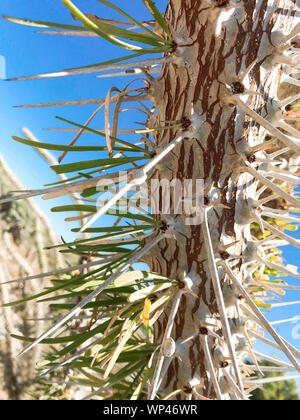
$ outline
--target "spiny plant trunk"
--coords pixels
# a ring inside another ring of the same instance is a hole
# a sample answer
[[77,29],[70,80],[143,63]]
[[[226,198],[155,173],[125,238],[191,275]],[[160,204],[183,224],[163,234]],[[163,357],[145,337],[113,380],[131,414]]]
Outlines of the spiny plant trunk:
[[[184,117],[192,119],[192,105],[201,125],[196,139],[184,141],[168,155],[152,177],[159,179],[178,179],[183,183],[185,179],[203,179],[205,187],[210,187],[208,197],[227,207],[223,208],[212,206],[208,212],[208,224],[216,260],[229,258],[223,245],[233,244],[228,252],[241,257],[234,260],[232,266],[239,281],[243,283],[247,274],[242,259],[247,244],[253,241],[250,230],[249,211],[245,209],[255,197],[258,182],[252,175],[242,173],[245,166],[241,153],[245,139],[251,147],[261,143],[266,134],[265,130],[247,116],[239,107],[233,106],[229,89],[239,82],[241,76],[252,63],[252,69],[242,82],[246,88],[262,94],[252,96],[249,106],[260,110],[259,114],[266,118],[266,104],[270,105],[276,98],[282,70],[280,65],[265,68],[264,63],[272,53],[272,34],[283,29],[289,34],[296,12],[296,1],[284,0],[278,2],[262,1],[243,1],[243,8],[222,12],[222,8],[212,10],[207,1],[170,0],[165,16],[178,42],[182,45],[182,54],[176,63],[166,65],[161,74],[152,84],[150,90],[157,112],[150,126],[161,126],[166,121],[180,120]],[[211,398],[215,397],[215,392],[209,385],[210,381],[201,336],[195,333],[205,326],[205,320],[220,319],[203,232],[201,225],[185,226],[185,215],[175,215],[177,230],[173,232],[176,239],[165,239],[158,243],[146,260],[152,270],[167,277],[181,279],[188,276],[192,281],[192,291],[197,297],[185,292],[181,298],[172,335],[176,343],[178,356],[173,359],[158,394],[164,396],[177,389],[186,389],[188,394],[192,384],[205,385],[204,396]],[[156,136],[157,145],[163,147],[179,135],[174,129]],[[161,341],[167,324],[168,316],[167,312],[158,321],[155,328],[157,341]],[[217,345],[216,340],[209,341],[212,358]],[[228,317],[236,317],[235,309],[231,307],[227,312]],[[221,285],[225,284],[225,272],[219,270]],[[178,344],[191,337],[195,337],[184,344]],[[215,328],[222,330],[219,320]],[[222,369],[219,378],[222,382]]]

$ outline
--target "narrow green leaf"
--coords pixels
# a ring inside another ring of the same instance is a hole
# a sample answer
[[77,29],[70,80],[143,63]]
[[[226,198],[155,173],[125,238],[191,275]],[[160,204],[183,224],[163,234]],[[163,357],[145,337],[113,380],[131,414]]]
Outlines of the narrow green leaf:
[[97,211],[97,207],[96,206],[88,205],[82,205],[72,204],[74,205],[70,205],[58,206],[51,209],[52,212],[60,212],[71,211],[90,212],[95,212]]
[[135,32],[106,23],[90,18],[91,21],[102,31],[113,36],[115,36],[133,41],[158,47],[162,47],[168,42],[162,39],[163,38],[158,38],[153,36],[153,32],[149,31],[151,35]]
[[[59,357],[62,357],[70,353],[79,348],[79,346],[91,338],[96,336],[98,334],[104,332],[109,324],[109,321],[99,325],[93,329],[83,334],[75,341],[65,348],[58,352]],[[122,325],[119,321],[118,321],[116,326],[111,330],[106,337],[101,340],[101,346],[102,348],[106,345],[113,342],[119,335]]]
[[256,305],[257,307],[265,309],[270,309],[272,308],[272,304],[268,304],[264,303],[261,301],[259,301],[255,299],[253,299],[253,301]]
[[141,368],[141,367],[145,365],[145,360],[143,361],[137,361],[139,362],[133,364],[131,363],[130,363],[120,370],[115,374],[111,374],[109,379],[110,383],[113,383],[122,381],[127,378],[129,378],[127,377]]
[[[93,129],[71,121],[61,117],[57,116],[56,117],[57,119],[65,122],[69,124],[77,127],[82,128],[87,131],[98,135],[105,138],[106,136],[105,134]],[[135,151],[140,152],[147,154],[151,153],[141,147],[137,146],[125,141],[115,137],[111,136],[109,138],[115,142],[118,142],[127,146],[133,150],[131,151]]]
[[129,60],[133,58],[139,57],[144,54],[140,52],[132,54],[131,54],[121,57],[94,64],[80,67],[70,68],[69,68],[65,70],[69,70],[88,69],[96,66],[100,68],[99,69],[98,71],[101,71],[101,66],[104,66],[118,63],[125,60]]
[[130,285],[138,280],[145,279],[150,279],[154,280],[155,279],[164,280],[170,283],[170,279],[152,272],[148,271],[130,271],[125,273],[120,276],[115,280],[114,285],[117,287],[121,287],[126,285]]
[[112,164],[120,166],[125,164],[139,160],[144,160],[144,157],[127,157],[125,158],[115,158],[117,159],[112,158],[100,159],[85,161],[76,162],[68,164],[58,165],[52,165],[51,168],[58,174],[60,174],[72,172],[79,171],[92,168],[99,167],[99,169],[103,166],[108,166],[108,167]]
[[169,29],[162,14],[160,13],[155,4],[153,0],[142,0],[149,11],[149,8],[154,18],[164,31],[167,34],[171,37],[171,34]]
[[[85,231],[88,233],[115,232],[127,232],[128,234],[134,232],[139,231],[141,227],[145,230],[152,229],[154,225],[144,225],[140,226],[136,226],[138,227],[132,226],[118,226],[110,227],[112,226],[102,227],[89,228]],[[73,232],[77,232],[81,229],[79,228],[75,228],[70,230]]]
[[111,8],[119,13],[133,23],[145,31],[151,34],[151,36],[153,36],[159,40],[161,40],[161,37],[160,37],[140,22],[135,19],[127,13],[115,5],[106,0],[97,0],[100,2]]
[[120,217],[120,216],[126,219],[127,218],[135,220],[139,220],[144,221],[150,224],[153,223],[154,220],[156,220],[155,217],[150,214],[148,215],[150,216],[145,216],[137,213],[133,213],[127,212],[127,213],[117,210],[115,210],[115,214],[112,216]]
[[146,287],[139,290],[131,294],[128,299],[129,302],[134,302],[137,300],[144,299],[148,296],[152,294],[171,287],[173,286],[173,284],[169,282],[169,283],[156,284],[156,285]]
[[[129,248],[122,247],[118,246],[108,245],[99,245],[97,246],[79,246],[75,248],[77,249],[65,249],[61,251],[61,253],[66,254],[70,253],[72,254],[79,255],[83,252],[91,252],[96,253],[103,252],[114,253],[118,253],[123,254],[129,251]],[[139,244],[141,243],[137,241],[133,241],[129,244]]]
[[138,385],[135,389],[130,399],[131,400],[138,400],[139,397],[141,393],[145,387],[148,381],[152,376],[154,372],[154,367],[153,367],[149,369],[147,365],[144,370],[144,374],[142,379]]
[[103,267],[92,271],[84,275],[75,277],[71,280],[58,285],[47,289],[44,291],[34,295],[28,296],[22,299],[4,304],[0,306],[7,307],[16,305],[29,301],[34,300],[38,298],[54,292],[64,288],[73,284],[85,278],[97,273],[103,269]]
[[[114,302],[112,299],[103,299],[100,301],[91,302],[86,305],[83,309],[88,310],[86,309],[90,309],[101,308],[102,306],[106,307],[109,305],[113,306],[114,305],[118,305],[127,303],[126,298],[114,298]],[[57,310],[70,310],[74,308],[75,304],[67,303],[52,303],[54,304],[50,304],[50,309]]]
[[173,391],[163,398],[162,397],[162,401],[166,400],[170,400],[171,399],[178,394],[184,391],[181,389],[177,389]]
[[86,29],[78,26],[62,24],[50,22],[37,21],[26,19],[11,17],[6,15],[2,15],[2,17],[6,20],[11,22],[28,26],[32,26],[36,27],[47,28],[59,29],[70,30],[84,31]]
[[[101,245],[101,241],[107,241],[111,239],[117,239],[142,232],[146,230],[153,229],[153,226],[148,227],[145,225],[141,225],[134,229],[127,231],[118,231],[105,234],[107,235],[97,236],[93,237],[66,243],[56,245],[47,247],[47,249],[66,247],[76,246],[84,244],[89,244],[89,243],[93,244],[98,243]],[[93,206],[88,206],[82,205],[83,210],[76,210],[79,211],[83,211],[94,212],[97,210],[92,211]],[[123,242],[120,240],[120,244],[122,243],[125,245],[132,242],[130,238],[126,238],[126,242]],[[60,210],[61,207],[57,207],[51,210],[54,211],[66,211],[64,210]],[[64,207],[73,207],[76,205],[69,205],[67,206],[61,206]],[[132,237],[132,240],[135,240],[135,237]]]
[[[47,150],[64,151],[84,152],[85,151],[106,151],[108,147],[104,146],[71,146],[55,144],[44,143],[21,138],[19,137],[13,136],[12,139],[20,143],[38,148],[47,149]],[[117,147],[114,147],[115,150],[120,151],[132,152],[132,148],[124,148],[116,146]]]
[[[141,243],[142,242],[137,240],[133,239],[129,242],[125,243],[123,247],[119,245],[111,245],[107,244],[99,245],[76,245],[76,251],[81,252],[115,252],[122,253],[128,251],[129,249],[124,247],[133,244],[140,245]],[[69,252],[73,250],[71,250],[64,250],[61,252]]]
[[[73,341],[72,340],[72,336],[68,336],[66,337],[62,337],[48,338],[44,340],[41,341],[41,344],[59,344],[69,342]],[[21,341],[30,342],[32,342],[36,339],[31,337],[18,335],[16,334],[11,334],[10,336]]]
[[100,30],[99,26],[85,15],[69,0],[61,0],[68,9],[85,25],[100,36],[106,40],[114,44],[126,49],[133,51],[137,51],[141,50],[141,48],[134,45],[129,44],[119,40],[115,37],[111,35],[107,35],[104,31]]
[[300,108],[300,103],[295,103],[297,104],[292,105],[292,108]]
[[114,366],[118,358],[125,346],[127,342],[133,333],[136,328],[137,324],[137,319],[132,320],[126,319],[122,328],[121,333],[121,339],[118,344],[114,351],[107,367],[104,374],[104,378],[107,378]]
[[[95,169],[97,170],[93,170],[86,173],[80,173],[79,171],[79,174],[70,178],[56,182],[43,185],[46,187],[54,186],[63,184],[68,182],[77,180],[81,178],[92,178],[88,175],[92,174],[99,173],[99,169]],[[112,168],[118,166],[118,163],[109,166],[109,168]],[[106,169],[105,168],[100,171],[101,172],[102,172]]]

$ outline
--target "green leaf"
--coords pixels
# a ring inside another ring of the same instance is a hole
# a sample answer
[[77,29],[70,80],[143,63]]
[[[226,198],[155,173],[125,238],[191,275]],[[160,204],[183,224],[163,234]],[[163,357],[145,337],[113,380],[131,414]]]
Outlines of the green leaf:
[[89,187],[91,188],[87,188],[80,193],[81,197],[86,198],[92,197],[92,196],[97,194],[98,193],[97,188],[98,187]]
[[[57,352],[58,357],[62,357],[72,352],[77,349],[85,342],[91,338],[96,336],[98,334],[104,332],[109,324],[109,321],[99,325],[93,329],[89,331],[79,335],[77,339],[72,343],[63,349]],[[110,332],[106,337],[101,340],[101,345],[102,347],[108,343],[111,343],[119,335],[121,328],[121,322],[118,326],[117,324],[114,329],[110,331]]]
[[70,71],[73,70],[79,70],[88,69],[96,66],[100,68],[99,69],[98,71],[101,71],[101,66],[104,66],[118,63],[125,60],[129,60],[133,58],[139,57],[143,55],[143,53],[140,52],[136,53],[113,59],[98,63],[90,65],[83,66],[79,67],[65,69]]
[[155,4],[153,0],[142,0],[149,11],[149,8],[152,14],[152,15],[157,22],[168,36],[171,37],[171,34],[169,29],[162,14],[160,13]]
[[96,273],[97,273],[103,269],[103,267],[92,271],[84,275],[75,277],[71,280],[58,285],[58,286],[51,287],[44,291],[34,295],[28,296],[22,299],[16,301],[3,304],[2,306],[5,307],[17,305],[25,302],[33,300],[64,288],[73,284],[86,277],[88,277]]
[[[86,229],[85,233],[91,233],[112,232],[127,232],[128,234],[134,232],[138,231],[141,227],[145,230],[152,229],[154,225],[143,225],[141,226],[136,226],[138,227],[132,226],[118,226],[110,227],[112,226],[102,227],[95,227]],[[79,228],[75,228],[70,230],[73,232],[77,232],[81,229]]]
[[101,30],[100,29],[98,25],[86,16],[69,0],[61,0],[68,9],[85,25],[91,30],[106,40],[114,44],[126,49],[133,51],[137,51],[141,50],[141,48],[134,45],[129,44],[119,40],[115,37]]
[[[106,241],[110,239],[114,239],[119,238],[117,239],[142,232],[146,230],[153,229],[153,226],[148,227],[145,225],[140,225],[134,229],[124,231],[124,230],[108,233],[105,235],[92,237],[92,238],[83,239],[72,242],[65,243],[47,247],[47,249],[76,246],[83,244],[95,243],[99,243],[101,246],[101,241],[105,240]],[[81,205],[82,210],[77,209],[80,211],[96,212],[96,207],[94,211],[91,209],[95,206],[89,206]],[[66,211],[60,208],[72,207],[71,208],[75,206],[78,207],[78,205],[68,205],[66,206],[57,207],[51,210],[54,211]],[[126,242],[122,242],[120,239],[120,243],[123,243],[125,246],[127,243],[131,243],[130,238],[126,238]],[[133,241],[136,237],[131,236]]]
[[144,370],[143,378],[135,389],[130,399],[131,400],[138,400],[139,397],[141,393],[145,387],[147,383],[150,379],[154,373],[154,367],[152,367],[149,369],[147,365]]
[[[124,247],[119,246],[120,245],[112,245],[106,244],[100,245],[76,245],[76,251],[79,252],[113,252],[122,253],[128,251],[129,251],[129,249],[125,247],[127,245],[132,244],[136,244],[138,245],[142,242],[133,239],[129,242],[124,244]],[[64,250],[61,252],[70,252],[75,250]]]
[[[47,150],[64,151],[84,152],[87,151],[103,151],[107,150],[107,146],[71,146],[55,144],[44,143],[21,138],[20,137],[12,136],[12,139],[20,143],[38,148],[47,149]],[[127,148],[117,147],[117,146],[113,149],[119,151],[123,151],[132,152],[132,148]]]
[[144,221],[150,224],[153,223],[154,219],[156,221],[155,217],[150,214],[149,215],[148,217],[137,213],[136,214],[134,213],[127,212],[127,213],[117,210],[115,210],[115,214],[113,216],[119,217],[120,216],[124,218],[127,218],[135,220],[139,220]]
[[268,304],[264,303],[261,301],[259,301],[255,299],[253,299],[253,301],[256,305],[257,307],[265,309],[270,309],[272,308],[272,304]]
[[100,21],[92,18],[89,19],[102,31],[113,36],[115,36],[134,41],[145,44],[151,45],[157,47],[163,47],[166,41],[161,38],[154,37],[153,35],[154,33],[149,30],[150,34],[144,34],[117,27],[113,25],[106,23]]
[[[59,185],[72,181],[77,180],[81,178],[91,178],[90,174],[94,174],[99,172],[99,169],[95,169],[97,170],[90,171],[86,173],[80,173],[79,171],[79,174],[70,178],[64,179],[66,180],[62,180],[52,183],[43,185],[46,187]],[[118,163],[109,166],[109,168],[112,168],[118,166]],[[103,172],[105,168],[100,171]]]
[[178,394],[182,392],[182,389],[178,389],[173,391],[163,398],[162,397],[162,401],[166,400],[170,400],[171,399]]
[[145,360],[141,362],[140,360],[135,363],[134,364],[130,363],[121,369],[115,374],[110,375],[109,381],[112,383],[123,381],[125,379],[130,375],[138,370],[145,365]]
[[58,165],[52,165],[51,168],[58,174],[60,174],[72,172],[79,171],[92,168],[99,167],[99,169],[103,166],[110,166],[111,164],[120,166],[132,162],[146,159],[143,157],[127,157],[125,158],[115,158],[117,159],[112,158],[100,159],[85,161],[81,161],[68,164]]
[[[67,335],[69,336],[60,337],[48,338],[41,341],[41,343],[46,344],[59,344],[72,342],[76,342],[76,344],[79,342],[83,342],[90,337],[100,333],[103,333],[106,329],[109,323],[109,321],[105,321],[105,322],[98,326],[88,332],[81,333],[77,334]],[[26,336],[22,336],[14,334],[11,335],[11,336],[22,341],[31,342],[32,342],[36,339],[31,337]],[[64,350],[61,351],[57,353],[60,355],[64,355]],[[115,322],[120,324],[118,328],[121,329],[121,325],[119,321]]]
[[[71,121],[61,117],[57,116],[56,117],[57,119],[65,122],[69,124],[77,127],[82,128],[86,131],[93,133],[105,138],[106,136],[105,134],[93,129]],[[147,153],[150,154],[151,153],[141,147],[137,146],[125,141],[112,136],[109,138],[115,142],[118,142],[127,146],[133,151],[140,152],[147,154]]]
[[104,374],[104,378],[107,378],[114,366],[118,358],[125,346],[127,342],[133,333],[137,326],[137,318],[133,320],[126,319],[122,328],[121,333],[121,338],[113,353],[108,365],[106,369]]
[[51,209],[52,212],[60,212],[71,211],[90,212],[95,212],[97,211],[97,207],[96,206],[88,205],[81,205],[73,204],[75,205],[70,205],[58,206]]
[[[68,342],[72,341],[72,336],[68,336],[66,337],[62,337],[48,338],[44,340],[41,341],[41,344],[59,344]],[[30,342],[32,342],[36,339],[31,337],[18,335],[16,334],[11,334],[10,336],[21,341]]]
[[[100,301],[91,302],[86,305],[83,309],[85,310],[90,309],[101,308],[102,306],[106,307],[109,305],[113,306],[116,305],[125,304],[126,302],[126,298],[114,298],[113,302],[112,299],[103,299]],[[75,304],[67,303],[52,303],[54,304],[50,304],[50,309],[57,310],[70,310],[74,308]]]
[[284,229],[291,231],[296,231],[298,227],[297,225],[290,225],[286,224],[285,226],[284,224]]
[[26,19],[11,17],[6,15],[2,15],[2,17],[6,20],[11,22],[28,26],[32,26],[36,27],[47,28],[57,29],[72,30],[84,31],[86,29],[78,26],[62,24],[50,22],[37,21]]
[[160,37],[152,31],[147,28],[148,27],[144,25],[140,22],[135,19],[127,13],[115,5],[106,0],[97,0],[100,2],[111,8],[116,11],[124,17],[145,31],[151,34],[151,36],[155,37],[156,39],[161,40],[161,37]]
[[146,287],[139,290],[131,294],[128,299],[129,302],[134,302],[137,300],[144,299],[148,296],[154,293],[156,293],[165,289],[169,288],[173,286],[173,284],[169,282],[169,283],[156,284],[156,285]]
[[299,108],[300,107],[300,103],[295,103],[297,104],[292,105],[292,108]]
[[131,271],[125,273],[121,275],[114,281],[114,285],[117,287],[121,287],[126,285],[130,285],[138,280],[145,279],[155,279],[164,280],[170,284],[170,279],[152,272],[144,271]]

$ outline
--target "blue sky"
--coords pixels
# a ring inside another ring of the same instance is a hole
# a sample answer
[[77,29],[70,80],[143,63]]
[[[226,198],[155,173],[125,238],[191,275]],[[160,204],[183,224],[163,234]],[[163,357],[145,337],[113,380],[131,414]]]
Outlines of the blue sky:
[[[74,136],[70,133],[53,133],[45,131],[45,127],[64,127],[54,116],[58,115],[83,124],[98,105],[74,107],[61,107],[30,109],[13,108],[14,105],[65,100],[70,100],[104,98],[110,86],[124,87],[132,78],[128,77],[125,81],[119,78],[107,79],[97,79],[94,75],[78,76],[63,78],[22,82],[9,82],[1,81],[1,98],[0,105],[1,137],[0,152],[12,169],[28,188],[39,188],[44,182],[54,182],[56,177],[35,151],[29,147],[18,144],[11,140],[11,135],[22,136],[20,129],[24,126],[28,127],[41,141],[68,144]],[[0,19],[1,34],[0,55],[5,58],[7,78],[47,72],[96,63],[127,54],[129,53],[99,38],[71,37],[37,34],[35,28],[18,25]],[[71,24],[75,23],[66,7],[58,0],[43,0],[43,8],[39,0],[2,0],[0,8],[0,14],[5,15]],[[76,1],[77,6],[86,12],[109,18],[121,18],[95,0]],[[151,19],[151,15],[138,0],[125,3],[129,12],[140,20]],[[51,218],[57,231],[66,233],[66,227],[60,214],[52,214]],[[121,124],[126,124],[128,118],[133,121],[141,120],[141,114],[128,117],[129,113],[125,113],[121,118]],[[41,207],[48,213],[53,203],[38,200]],[[103,127],[103,112],[95,121],[97,128]],[[74,161],[76,157],[72,154],[65,159],[65,163]],[[163,0],[156,3],[163,6]],[[142,128],[134,124],[132,128]],[[87,134],[89,140],[93,137]]]
[[[34,150],[29,147],[11,141],[11,135],[21,135],[20,127],[27,126],[41,141],[67,144],[72,138],[72,133],[52,133],[43,129],[47,127],[63,127],[61,123],[54,118],[58,115],[83,124],[97,106],[47,108],[35,109],[23,109],[13,108],[14,105],[39,102],[48,102],[60,100],[70,100],[104,98],[111,85],[122,87],[132,79],[128,78],[97,79],[94,75],[68,77],[66,78],[20,82],[6,82],[0,79],[0,153],[25,186],[29,188],[40,188],[43,184],[56,181],[56,176]],[[1,19],[0,24],[1,41],[0,46],[0,54],[5,58],[7,78],[59,70],[67,68],[96,63],[128,53],[98,38],[70,37],[36,34],[34,28],[12,24]],[[0,13],[18,17],[74,24],[69,12],[59,0],[1,0]],[[61,204],[61,200],[49,202],[37,199],[38,204],[48,214],[57,233],[63,233],[69,239],[63,214],[50,212],[50,208],[57,204]],[[95,0],[76,0],[75,4],[85,12],[108,18],[119,18]],[[121,7],[126,4],[126,10],[139,20],[152,19],[140,0],[121,1],[113,0]],[[274,309],[266,314],[271,321],[300,315],[299,304],[282,308]],[[293,339],[292,331],[296,324],[287,323],[276,326],[277,331],[295,346],[300,349],[300,339]],[[299,265],[299,250],[287,246],[284,250],[284,258],[289,264]],[[120,128],[129,126],[128,121],[142,121],[141,114],[133,113],[126,113],[121,119]],[[286,301],[300,300],[300,292],[287,292]],[[257,344],[258,349],[272,355],[279,353],[261,344]],[[103,113],[97,117],[94,127],[102,129],[104,122]],[[155,2],[163,11],[167,1],[160,0]],[[292,285],[299,285],[299,280],[287,279]],[[67,156],[66,162],[71,162],[76,156]],[[84,136],[77,144],[84,144]],[[298,231],[294,235],[300,239]],[[139,127],[133,124],[130,128]],[[93,144],[90,136],[90,144]]]

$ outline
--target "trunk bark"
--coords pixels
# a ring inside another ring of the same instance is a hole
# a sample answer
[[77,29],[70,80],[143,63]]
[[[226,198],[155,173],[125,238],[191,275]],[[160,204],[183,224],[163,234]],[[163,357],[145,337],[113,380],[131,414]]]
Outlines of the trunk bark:
[[[215,260],[227,260],[230,254],[240,256],[229,263],[242,284],[247,274],[244,262],[250,258],[249,243],[253,242],[250,228],[258,182],[253,176],[245,172],[247,157],[250,153],[250,147],[261,143],[267,135],[266,129],[250,117],[233,101],[238,96],[261,116],[265,119],[275,107],[282,73],[282,59],[274,44],[295,26],[296,0],[253,0],[237,2],[237,8],[227,1],[199,0],[170,0],[165,15],[166,19],[178,45],[176,62],[164,66],[162,73],[152,84],[149,90],[157,110],[149,122],[149,126],[162,126],[167,121],[180,121],[185,118],[198,126],[193,139],[185,139],[157,166],[152,178],[172,180],[203,179],[205,188],[205,205],[213,201],[225,207],[211,205],[207,211],[209,229],[212,241]],[[205,339],[208,345],[222,394],[229,395],[231,391],[222,369],[229,363],[232,369],[232,376],[238,384],[234,369],[229,358],[230,352],[223,342],[206,335],[207,321],[215,324],[214,331],[224,338],[219,308],[216,297],[207,247],[203,233],[203,224],[186,225],[186,215],[171,214],[167,217],[162,214],[162,218],[174,235],[174,239],[163,239],[147,256],[146,261],[154,272],[187,282],[187,277],[192,281],[191,294],[183,290],[171,335],[177,346],[172,358],[165,357],[160,376],[161,383],[157,393],[161,397],[181,388],[178,399],[196,398],[197,393],[209,398],[217,398],[205,351]],[[230,283],[223,270],[219,267],[218,272],[228,318],[237,319],[238,315],[239,295]],[[181,133],[177,128],[157,133],[156,140],[158,149],[162,149]],[[156,324],[155,335],[157,341],[161,343],[172,304]],[[244,88],[260,93],[260,95],[239,95]],[[233,333],[234,347],[239,345],[238,337]],[[242,361],[237,351],[239,369]]]

